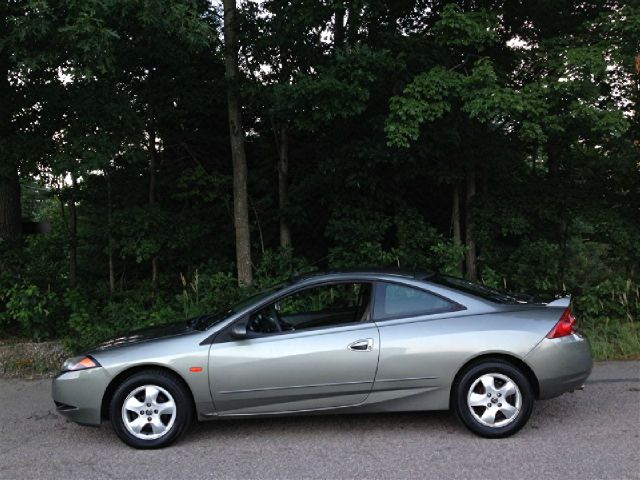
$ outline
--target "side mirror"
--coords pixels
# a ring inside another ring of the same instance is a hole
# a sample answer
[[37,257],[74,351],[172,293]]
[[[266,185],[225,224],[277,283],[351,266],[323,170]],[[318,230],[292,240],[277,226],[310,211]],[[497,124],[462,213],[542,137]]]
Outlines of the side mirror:
[[231,337],[235,339],[246,339],[248,336],[246,324],[238,323],[232,327],[230,334]]

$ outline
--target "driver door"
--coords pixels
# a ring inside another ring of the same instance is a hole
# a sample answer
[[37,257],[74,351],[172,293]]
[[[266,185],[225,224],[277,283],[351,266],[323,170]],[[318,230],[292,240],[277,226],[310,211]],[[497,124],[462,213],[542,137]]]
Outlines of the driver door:
[[[379,335],[377,327],[370,320],[371,284],[352,282],[311,287],[291,294],[262,309],[243,321],[249,328],[249,338],[235,339],[223,334],[211,345],[209,365],[211,391],[218,413],[222,415],[274,413],[341,407],[360,404],[366,400],[372,388],[379,357]],[[265,331],[250,331],[273,322],[279,323],[280,329],[264,327]],[[272,318],[256,317],[271,314]]]

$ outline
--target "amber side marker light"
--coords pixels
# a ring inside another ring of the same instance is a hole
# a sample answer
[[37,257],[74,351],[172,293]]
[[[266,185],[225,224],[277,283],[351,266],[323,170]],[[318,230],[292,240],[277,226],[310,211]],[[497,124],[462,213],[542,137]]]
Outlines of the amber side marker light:
[[197,367],[193,366],[195,367],[190,367],[189,371],[194,373],[198,373],[203,371],[203,368],[201,367]]

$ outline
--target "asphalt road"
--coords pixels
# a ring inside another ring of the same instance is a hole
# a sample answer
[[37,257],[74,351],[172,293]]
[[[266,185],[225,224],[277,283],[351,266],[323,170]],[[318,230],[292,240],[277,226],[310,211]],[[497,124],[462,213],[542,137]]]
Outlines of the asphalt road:
[[82,427],[69,422],[55,413],[49,393],[50,380],[0,380],[0,479],[26,478],[93,479],[104,478],[150,479],[179,478],[465,478],[489,480],[524,478],[540,479],[640,479],[640,362],[608,362],[597,364],[585,390],[537,403],[528,425],[515,437],[499,440],[484,440],[469,433],[449,414],[444,412],[396,414],[294,417],[279,419],[226,420],[196,425],[172,448],[156,451],[136,451],[120,442],[107,424],[100,428]]

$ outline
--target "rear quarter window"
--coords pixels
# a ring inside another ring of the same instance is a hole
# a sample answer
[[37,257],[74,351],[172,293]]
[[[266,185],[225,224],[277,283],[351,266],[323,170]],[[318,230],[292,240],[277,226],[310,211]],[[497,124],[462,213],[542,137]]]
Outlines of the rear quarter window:
[[472,295],[495,303],[508,304],[517,303],[517,298],[504,292],[476,283],[461,278],[444,275],[436,275],[428,278],[428,281]]
[[420,289],[398,284],[383,282],[376,283],[374,314],[375,320],[381,320],[397,318],[401,318],[459,310],[458,305],[440,296]]

